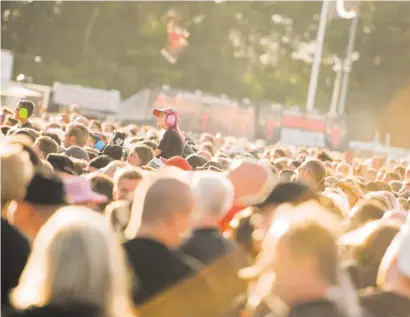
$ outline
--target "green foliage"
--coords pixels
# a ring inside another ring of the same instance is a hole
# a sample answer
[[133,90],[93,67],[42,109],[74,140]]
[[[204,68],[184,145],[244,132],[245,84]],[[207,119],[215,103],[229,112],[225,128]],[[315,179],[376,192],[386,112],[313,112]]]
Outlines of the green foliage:
[[[291,58],[300,42],[309,43],[315,39],[321,3],[308,1],[238,2],[216,4],[212,2],[133,2],[123,1],[101,2],[12,2],[2,1],[2,48],[13,50],[16,54],[14,74],[23,73],[32,77],[36,83],[51,85],[55,81],[83,85],[98,88],[121,90],[123,99],[144,88],[167,85],[184,89],[200,89],[206,92],[260,100],[268,100],[285,104],[305,104],[311,64]],[[356,48],[360,55],[360,60],[354,63],[348,99],[348,108],[352,111],[359,107],[385,105],[395,93],[405,85],[410,73],[410,2],[366,2],[361,6]],[[181,17],[181,24],[190,31],[189,45],[176,64],[171,66],[159,53],[166,42],[167,11],[174,8]],[[344,58],[350,21],[336,20],[329,22],[325,40],[324,55],[329,56],[335,54]],[[323,65],[320,72],[316,107],[326,110],[330,101],[334,75],[330,65]],[[279,16],[293,22],[287,25],[273,22],[272,16]],[[42,56],[42,63],[35,63],[34,56]]]

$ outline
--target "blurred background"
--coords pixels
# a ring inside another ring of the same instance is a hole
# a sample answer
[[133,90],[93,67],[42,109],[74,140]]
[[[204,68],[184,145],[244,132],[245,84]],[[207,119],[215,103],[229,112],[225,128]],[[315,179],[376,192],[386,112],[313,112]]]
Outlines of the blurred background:
[[[284,107],[305,107],[322,5],[322,1],[224,2],[139,2],[117,1],[106,2],[36,1],[1,1],[2,19],[1,46],[11,54],[13,65],[8,75],[10,80],[48,86],[63,83],[116,92],[123,101],[143,90],[170,87],[185,91],[198,91],[215,96],[223,95],[250,104],[258,115],[262,104],[279,104]],[[345,55],[353,20],[338,18],[329,8],[316,96],[314,107],[325,114],[329,111],[336,75],[335,60],[349,59],[349,67],[340,71],[350,73],[345,108],[349,139],[373,141],[376,131],[382,140],[388,135],[389,143],[398,147],[410,147],[410,45],[410,2],[396,1],[348,1],[345,5],[357,8],[357,28],[354,35],[354,49],[350,57]],[[167,28],[170,10],[177,13],[179,26],[189,33],[189,44],[178,57],[175,64],[160,55],[168,40]],[[2,82],[5,77],[2,57]]]

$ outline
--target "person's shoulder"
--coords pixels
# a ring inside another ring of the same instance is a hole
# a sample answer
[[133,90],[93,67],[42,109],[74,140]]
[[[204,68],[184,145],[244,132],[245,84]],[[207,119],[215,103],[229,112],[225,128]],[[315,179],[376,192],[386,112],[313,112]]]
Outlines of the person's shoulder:
[[3,218],[1,221],[1,232],[2,240],[13,246],[19,250],[21,252],[30,252],[30,245],[28,239],[17,229],[11,225],[6,221]]

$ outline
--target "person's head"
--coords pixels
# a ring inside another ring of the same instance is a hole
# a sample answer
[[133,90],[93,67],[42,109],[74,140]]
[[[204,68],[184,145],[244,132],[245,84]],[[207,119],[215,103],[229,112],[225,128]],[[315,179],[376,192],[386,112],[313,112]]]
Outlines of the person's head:
[[386,210],[376,201],[372,201],[362,200],[357,203],[351,210],[349,213],[349,229],[351,230],[356,229],[371,221],[377,220],[382,218]]
[[90,120],[88,124],[88,128],[93,131],[102,132],[102,126],[100,121],[96,120]]
[[405,179],[406,181],[410,181],[410,165],[406,168],[405,175]]
[[324,182],[326,175],[326,169],[322,161],[316,160],[310,160],[305,162],[298,168],[297,173],[297,177],[298,181],[304,182],[310,186],[315,190],[322,190],[324,186]]
[[158,127],[162,129],[177,128],[178,124],[179,116],[179,114],[177,110],[173,108],[168,108],[164,109],[154,109],[153,112],[154,115],[157,119],[157,123]]
[[185,158],[194,171],[198,168],[203,167],[208,161],[207,159],[199,155],[195,154],[192,154]]
[[53,153],[48,155],[47,160],[53,167],[56,172],[61,173],[62,176],[67,174],[70,175],[75,175],[75,166],[73,162],[69,157],[64,154],[55,154]]
[[383,181],[384,179],[384,182],[388,183],[392,181],[400,181],[401,178],[400,175],[394,172],[390,172],[385,175]]
[[351,166],[347,163],[343,162],[339,162],[337,166],[335,172],[338,173],[342,174],[347,177],[351,175]]
[[397,193],[400,192],[401,189],[403,185],[403,182],[402,181],[392,180],[394,181],[390,181],[389,184],[390,186],[392,191]]
[[[365,285],[361,285],[362,288],[369,287],[376,287],[377,272],[383,257],[387,249],[400,229],[400,225],[393,221],[376,221],[367,225],[357,230],[363,231],[363,235],[357,239],[361,240],[351,249],[352,256],[353,258],[361,268],[365,276],[364,281]],[[362,234],[358,234],[359,237]]]
[[13,135],[23,135],[29,137],[32,143],[34,143],[36,141],[37,137],[37,132],[35,130],[26,128],[21,128],[23,129],[18,129],[13,132]]
[[66,155],[75,159],[78,159],[83,160],[88,162],[89,161],[89,157],[87,152],[83,148],[76,145],[73,145],[68,148],[65,153]]
[[80,302],[90,303],[98,308],[104,316],[131,316],[130,286],[125,257],[123,250],[105,217],[96,213],[85,207],[71,206],[59,210],[42,228],[33,244],[32,251],[18,285],[11,295],[11,300],[14,306],[19,309],[24,309],[34,306],[42,307],[51,304],[71,305]]
[[407,211],[409,211],[410,207],[410,206],[408,202],[405,198],[401,197],[400,196],[397,200],[399,204],[400,205],[402,210]]
[[49,154],[54,153],[58,153],[58,145],[54,140],[49,137],[45,136],[42,136],[38,138],[34,144],[34,148],[36,148],[38,152],[41,159],[46,159]]
[[21,100],[17,103],[15,111],[15,119],[21,121],[26,121],[33,115],[35,107],[33,102],[32,102],[28,100]]
[[345,194],[349,202],[349,207],[352,208],[357,202],[360,198],[362,194],[362,193],[360,189],[355,183],[347,181],[341,181],[337,183],[337,187]]
[[377,280],[377,284],[380,289],[387,290],[393,290],[410,297],[410,261],[409,257],[410,253],[410,230],[402,230],[395,238],[387,250],[382,260],[379,270]]
[[22,146],[18,145],[13,145],[4,143],[0,147],[1,173],[1,204],[3,208],[6,202],[13,200],[22,200],[25,196],[27,187],[31,180],[34,172],[33,164],[30,161],[29,154],[23,150]]
[[127,162],[132,165],[135,166],[144,166],[148,164],[154,157],[154,153],[152,149],[145,145],[139,144],[135,146],[134,146],[130,152],[130,153],[127,158]]
[[405,178],[405,167],[400,165],[398,165],[394,167],[393,172],[397,173],[400,177],[401,180],[404,180]]
[[122,146],[117,145],[113,145],[109,144],[104,149],[102,153],[109,156],[111,159],[116,160],[122,160],[123,154],[123,150]]
[[113,194],[114,184],[113,180],[109,176],[102,174],[91,174],[87,176],[87,178],[91,184],[92,190],[97,193],[105,196],[109,199],[107,203],[98,204],[100,205],[96,206],[95,207],[96,210],[101,211],[105,208],[107,204],[113,200]]
[[47,137],[50,137],[52,139],[56,142],[58,146],[60,146],[62,141],[61,140],[60,138],[56,133],[52,132],[44,132],[40,135]]
[[141,142],[143,144],[149,147],[154,151],[156,148],[157,150],[158,144],[156,141],[152,140],[145,140]]
[[296,183],[278,183],[267,197],[260,203],[255,206],[255,215],[253,218],[254,226],[259,230],[261,238],[264,234],[271,224],[275,209],[280,205],[286,203],[293,205],[298,205],[313,199],[313,200],[317,199],[316,194],[307,186],[302,183],[294,182]]
[[87,168],[87,172],[89,173],[94,172],[107,166],[112,160],[109,156],[105,155],[100,155],[89,161]]
[[138,169],[134,168],[124,168],[117,171],[114,175],[114,183],[113,196],[114,200],[125,200],[132,201],[134,192],[140,181],[142,180],[143,176]]
[[121,237],[123,237],[124,232],[129,222],[131,211],[131,207],[132,203],[127,200],[118,200],[109,204],[105,209],[105,215],[109,220],[114,231],[121,234]]
[[234,197],[234,193],[233,186],[225,176],[214,172],[200,172],[196,177],[193,184],[193,191],[195,199],[195,204],[193,217],[194,221],[194,225],[201,226],[216,226],[226,213],[232,206]]
[[282,149],[274,149],[276,150],[272,151],[271,159],[274,160],[280,158],[285,158],[286,156],[286,152]]
[[276,180],[271,168],[267,164],[254,162],[247,160],[237,160],[232,163],[227,174],[228,178],[234,187],[235,200],[233,205],[244,207],[253,205],[259,203],[271,192]]
[[[144,192],[142,197],[142,201],[134,201],[131,219],[129,226],[126,231],[127,237],[131,238],[135,228],[131,228],[134,224],[133,217],[140,217],[140,226],[138,234],[143,236],[147,235],[157,239],[166,245],[171,248],[177,248],[189,232],[191,228],[191,219],[194,203],[194,198],[190,186],[183,181],[173,178],[164,178],[154,179],[148,186]],[[141,207],[141,215],[139,208]]]
[[53,174],[48,175],[36,173],[31,180],[27,188],[25,199],[15,200],[8,206],[7,215],[9,222],[19,228],[29,239],[34,239],[40,229],[49,218],[61,207],[66,204],[66,196],[63,181],[57,175]]
[[339,266],[338,249],[335,237],[326,228],[319,224],[314,222],[307,222],[292,228],[279,238],[275,251],[273,262],[273,271],[275,275],[274,291],[286,304],[291,305],[297,302],[307,300],[311,296],[324,297],[327,290],[338,283]]
[[291,182],[295,175],[296,175],[294,171],[287,169],[282,169],[279,174],[279,178],[280,182],[284,183],[288,183]]
[[89,136],[89,132],[86,126],[85,125],[78,122],[72,122],[67,125],[64,137],[64,146],[67,148],[71,146],[76,145],[80,147],[85,147],[88,141]]

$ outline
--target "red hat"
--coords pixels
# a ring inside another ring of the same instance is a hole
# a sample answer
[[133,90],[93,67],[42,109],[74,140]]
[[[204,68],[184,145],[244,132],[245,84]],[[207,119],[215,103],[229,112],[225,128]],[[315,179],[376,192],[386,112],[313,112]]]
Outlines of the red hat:
[[162,109],[154,109],[153,111],[153,115],[156,117],[160,117],[161,114],[164,113],[168,115],[172,114],[179,118],[179,111],[174,108],[164,108]]
[[179,156],[175,156],[169,159],[168,160],[161,157],[161,161],[166,165],[168,166],[172,166],[177,167],[185,171],[192,171],[192,167],[190,165],[187,160],[186,160],[182,157]]

